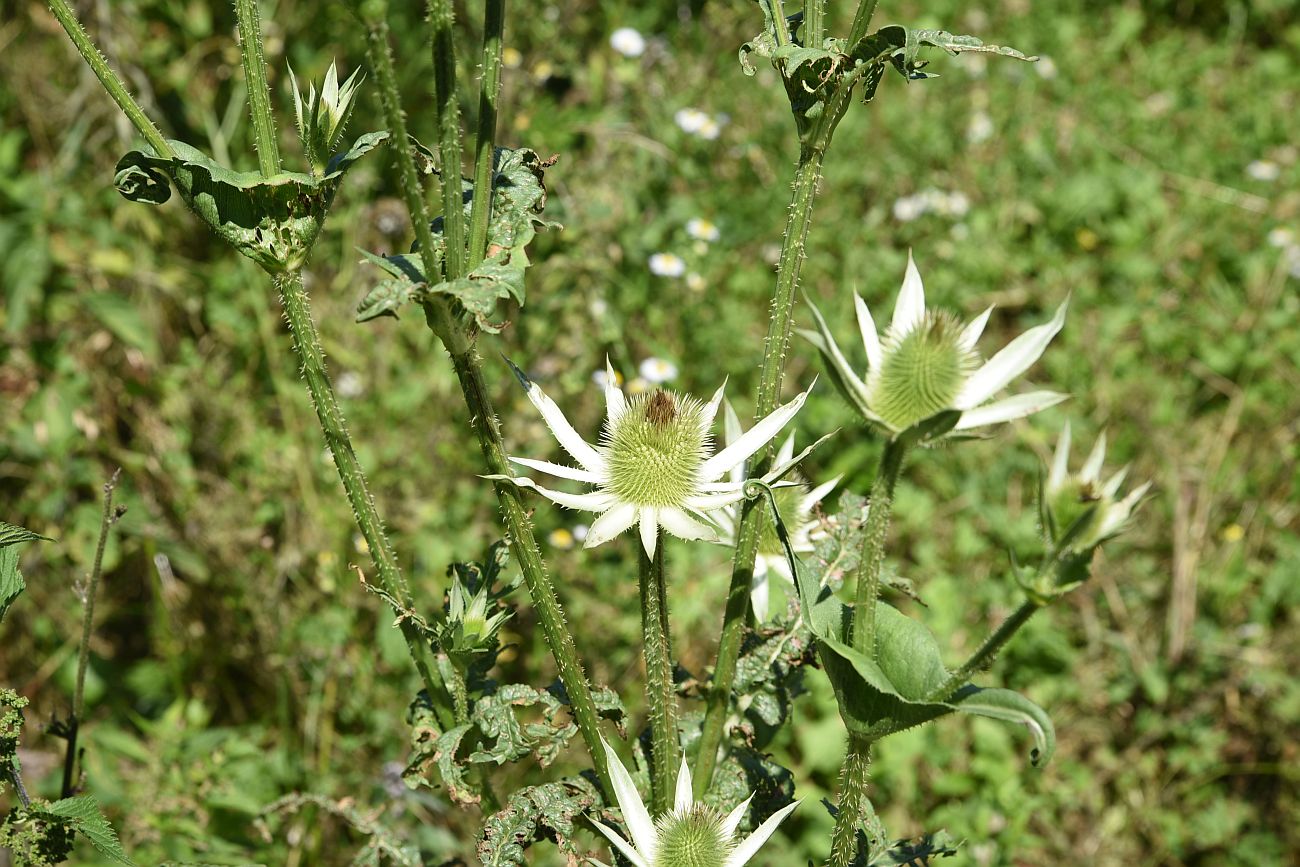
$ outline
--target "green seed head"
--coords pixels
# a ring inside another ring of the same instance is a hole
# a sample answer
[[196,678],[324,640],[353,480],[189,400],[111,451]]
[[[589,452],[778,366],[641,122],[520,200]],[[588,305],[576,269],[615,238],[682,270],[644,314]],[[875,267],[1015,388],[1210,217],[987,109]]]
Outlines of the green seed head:
[[[803,518],[800,512],[800,505],[808,490],[801,478],[795,477],[790,479],[798,483],[792,486],[773,488],[773,496],[777,510],[788,534],[793,535]],[[784,556],[785,552],[776,531],[776,527],[770,512],[765,511],[763,524],[759,541],[759,555]]]
[[692,399],[679,397],[659,389],[652,394],[633,397],[624,412],[604,433],[609,472],[608,488],[623,501],[639,506],[665,507],[682,505],[686,498],[696,492],[699,469],[705,458],[709,435],[703,424],[703,405]]
[[928,311],[920,323],[902,335],[887,333],[883,342],[883,360],[879,368],[871,370],[869,385],[871,409],[893,429],[901,431],[952,406],[962,386],[979,363],[975,352],[962,346],[960,339],[963,327],[957,318],[947,311]]
[[734,846],[734,841],[724,833],[722,815],[711,808],[698,803],[684,814],[670,813],[660,818],[657,824],[658,848],[653,867],[723,867]]

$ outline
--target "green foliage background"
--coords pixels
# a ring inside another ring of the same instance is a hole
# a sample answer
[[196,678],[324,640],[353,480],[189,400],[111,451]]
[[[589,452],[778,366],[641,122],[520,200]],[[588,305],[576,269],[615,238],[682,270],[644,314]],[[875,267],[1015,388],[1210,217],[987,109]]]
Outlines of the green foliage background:
[[[923,615],[960,660],[1017,599],[1006,554],[1034,548],[1036,470],[1068,416],[1080,442],[1107,428],[1114,458],[1157,485],[1133,532],[1108,547],[1094,582],[1030,624],[994,671],[1052,712],[1061,740],[1055,763],[1035,772],[1016,733],[958,718],[886,741],[874,768],[876,806],[900,836],[943,827],[969,841],[955,861],[970,864],[1282,865],[1299,853],[1300,523],[1296,492],[1300,397],[1300,256],[1266,240],[1273,229],[1300,234],[1300,162],[1293,119],[1300,113],[1300,18],[1288,0],[1090,4],[884,2],[876,20],[968,32],[1051,58],[1038,66],[935,57],[939,80],[910,84],[888,77],[870,109],[850,112],[830,153],[803,285],[851,338],[850,291],[887,310],[913,247],[932,299],[970,316],[995,301],[986,352],[1074,295],[1069,321],[1031,378],[1074,393],[1074,400],[984,442],[922,454],[903,475],[893,533],[894,564],[930,604]],[[0,680],[33,699],[29,721],[67,712],[80,611],[71,588],[93,557],[101,483],[120,464],[128,513],[111,542],[88,688],[87,777],[136,861],[344,865],[367,843],[359,815],[421,845],[433,864],[463,851],[479,817],[399,785],[414,678],[388,611],[359,587],[349,564],[365,562],[296,371],[269,282],[173,203],[144,209],[112,190],[112,164],[133,145],[130,131],[41,4],[14,0],[0,24],[0,516],[58,540],[23,550],[28,591],[8,614],[0,643]],[[677,362],[680,388],[707,394],[725,374],[743,415],[755,385],[795,143],[779,84],[768,69],[746,80],[733,51],[762,27],[758,7],[741,3],[621,4],[567,1],[510,9],[501,143],[556,155],[547,214],[566,226],[533,244],[527,308],[482,348],[518,359],[590,431],[602,410],[591,376],[608,353],[627,375],[648,355]],[[352,310],[372,280],[354,249],[400,250],[409,241],[383,153],[352,170],[308,271],[315,312],[360,452],[424,606],[440,605],[448,562],[479,556],[499,530],[451,370],[417,316],[356,326]],[[231,9],[192,0],[81,3],[82,18],[166,134],[207,148],[226,165],[254,168]],[[634,549],[623,541],[588,554],[552,547],[554,570],[589,671],[640,709]],[[829,686],[814,675],[776,757],[792,770],[805,801],[763,863],[791,864],[824,852],[831,821],[817,801],[833,790],[843,741]],[[349,70],[365,53],[345,4],[285,0],[262,9],[285,156],[295,154],[286,68],[318,78],[332,56]],[[699,673],[710,663],[727,578],[726,551],[672,547],[675,639],[684,665]],[[829,388],[819,388],[801,422],[806,434],[849,426],[808,468],[865,492],[877,449]],[[429,63],[417,9],[393,27],[413,133],[433,139]],[[550,440],[504,365],[488,364],[509,444],[534,455]],[[506,675],[539,686],[554,674],[527,609],[507,624]],[[60,743],[29,724],[23,763],[38,792],[56,789]],[[969,213],[896,219],[894,202],[930,188],[966,195]],[[728,117],[714,141],[684,133],[672,117],[685,106]],[[681,254],[705,288],[650,274],[646,259],[657,251]],[[614,53],[607,38],[619,26],[637,27],[651,43],[636,61]],[[256,824],[261,809],[298,790],[326,798]],[[351,133],[381,127],[376,96],[364,89]],[[806,383],[818,369],[814,352],[798,345],[786,381]],[[692,216],[714,221],[721,240],[696,244],[684,230]],[[574,519],[538,501],[541,536]],[[1246,172],[1259,159],[1279,168],[1271,182]],[[991,137],[970,140],[975,116],[991,120]],[[579,766],[576,749],[547,774]],[[509,768],[499,788],[525,783]],[[831,3],[832,28],[849,13]]]

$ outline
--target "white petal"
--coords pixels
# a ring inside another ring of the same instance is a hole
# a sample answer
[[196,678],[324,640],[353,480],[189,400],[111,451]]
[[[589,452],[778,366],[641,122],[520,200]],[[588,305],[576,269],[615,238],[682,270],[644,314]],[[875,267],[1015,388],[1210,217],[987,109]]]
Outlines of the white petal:
[[739,485],[733,489],[721,492],[695,495],[687,498],[683,505],[687,508],[697,512],[710,513],[743,500],[745,496],[744,491]]
[[617,376],[607,355],[606,362],[606,378],[604,390],[607,410],[608,423],[611,427],[615,424],[626,408],[626,398],[617,383]]
[[609,772],[615,795],[635,848],[648,861],[653,860],[656,848],[657,838],[653,822],[630,775],[610,745],[602,739],[605,750]]
[[[768,569],[784,578],[787,583],[794,584],[794,577],[788,559],[783,555],[779,556],[763,555],[759,555],[765,562]],[[798,545],[792,545],[798,553],[799,550]]]
[[596,512],[603,512],[617,501],[612,495],[601,491],[595,491],[583,494],[571,494],[550,489],[540,485],[528,477],[511,478],[499,476],[485,476],[485,478],[496,480],[506,478],[514,484],[536,491],[551,501],[567,508]]
[[690,810],[693,805],[693,793],[691,773],[685,758],[683,758],[676,785],[674,808],[676,812],[682,813]]
[[592,824],[608,838],[624,857],[636,867],[650,867],[649,863],[626,841],[622,837],[599,821],[592,819]]
[[864,413],[869,411],[866,386],[853,369],[835,341],[824,318],[815,304],[806,299],[815,321],[818,331],[812,332],[800,329],[799,333],[819,350],[833,369],[833,373],[848,391],[856,409]]
[[697,521],[680,508],[660,508],[657,515],[658,521],[667,531],[680,538],[687,540],[696,540],[715,541],[718,533],[713,529]]
[[556,477],[594,484],[599,484],[601,480],[598,475],[587,470],[578,468],[574,468],[546,461],[510,456],[509,461]]
[[724,820],[722,827],[724,838],[730,838],[735,836],[736,832],[746,813],[753,799],[753,793],[747,799],[732,810]]
[[752,578],[750,597],[755,620],[760,624],[766,621],[769,613],[770,593],[765,563],[760,573],[759,563],[763,562],[761,558],[756,560]]
[[990,306],[968,324],[959,337],[959,344],[968,351],[973,350],[986,325],[994,306]]
[[642,544],[648,557],[653,558],[656,550],[659,532],[658,510],[653,507],[640,507],[639,512],[639,531]]
[[584,548],[592,548],[604,543],[626,531],[638,520],[638,510],[634,505],[627,503],[618,503],[610,508],[597,518],[590,527],[584,543]]
[[1020,375],[1039,359],[1047,346],[1063,325],[1069,302],[1067,298],[1058,308],[1051,321],[1029,330],[1015,339],[995,355],[969,378],[953,405],[959,409],[971,409],[982,403]]
[[[727,402],[724,408],[724,445],[730,445],[739,439],[742,434],[742,429],[740,421],[731,404]],[[734,483],[744,482],[744,468],[743,463],[733,467],[730,473],[730,481]]]
[[717,410],[723,401],[723,396],[727,381],[724,379],[723,384],[719,387],[710,400],[705,406],[701,416],[701,428],[706,432],[711,428],[716,417]]
[[863,344],[867,357],[869,370],[879,369],[883,362],[883,352],[874,320],[864,300],[855,293],[854,298],[857,319]]
[[730,444],[705,462],[700,468],[699,478],[705,481],[714,481],[737,465],[741,464],[753,454],[766,445],[794,416],[803,406],[811,389],[811,385],[809,391],[803,392],[786,404],[778,408],[746,432],[735,442]]
[[1114,498],[1126,477],[1131,467],[1125,466],[1113,474],[1107,481],[1103,487],[1102,492],[1105,497],[1110,498]]
[[906,272],[895,307],[889,333],[896,339],[907,333],[923,319],[925,310],[923,283],[909,249]]
[[1071,444],[1071,428],[1068,420],[1063,428],[1054,453],[1053,462],[1046,484],[1047,491],[1057,491],[1062,487],[1068,475],[1068,463]]
[[783,464],[791,460],[794,454],[795,433],[791,431],[778,450],[775,460],[776,465]]
[[1027,416],[1068,399],[1069,395],[1047,391],[1036,391],[1010,397],[975,409],[963,411],[960,419],[954,429],[963,430],[1004,422]]
[[741,867],[748,862],[773,833],[781,822],[799,805],[800,801],[796,801],[771,816],[732,852],[724,863],[724,867]]
[[1152,482],[1147,482],[1137,488],[1111,509],[1099,530],[1099,535],[1105,537],[1117,532],[1130,517],[1133,510],[1151,487]]
[[583,439],[572,426],[557,405],[533,382],[518,368],[511,362],[511,367],[526,389],[529,399],[542,415],[548,427],[564,449],[587,470],[600,473],[604,471],[604,461],[594,447]]
[[801,513],[807,514],[830,493],[831,493],[841,480],[843,476],[837,476],[832,479],[814,488],[805,495],[801,501],[800,506]]
[[1099,436],[1080,473],[1080,479],[1086,483],[1098,484],[1100,480],[1100,475],[1106,451],[1106,436],[1103,431]]

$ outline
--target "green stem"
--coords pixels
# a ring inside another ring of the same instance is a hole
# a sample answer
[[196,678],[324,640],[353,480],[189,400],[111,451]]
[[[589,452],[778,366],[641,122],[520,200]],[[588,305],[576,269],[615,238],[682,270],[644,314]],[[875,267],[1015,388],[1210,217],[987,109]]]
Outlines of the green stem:
[[483,67],[480,94],[473,182],[474,195],[470,217],[468,263],[470,270],[478,265],[486,255],[491,200],[493,195],[492,182],[498,102],[501,78],[501,61],[505,0],[485,0]]
[[804,7],[803,36],[803,44],[808,47],[821,47],[823,39],[825,5],[828,0],[805,0]]
[[271,108],[257,0],[235,0],[242,63],[246,82],[260,172],[265,178],[278,173],[281,167],[274,116]]
[[851,735],[841,773],[841,792],[833,835],[829,867],[851,867],[857,856],[860,826],[869,804],[868,794],[871,740]]
[[[609,793],[613,790],[599,731],[599,716],[561,606],[545,567],[533,531],[528,511],[517,488],[507,481],[496,481],[494,486],[513,553],[518,562],[546,640],[553,656],[574,717],[602,784]],[[426,316],[432,329],[443,342],[450,356],[461,387],[489,474],[507,476],[511,473],[497,418],[483,379],[481,362],[464,326],[457,322],[445,301],[437,299],[426,305]]]
[[[527,586],[577,724],[603,786],[609,792],[613,791],[599,731],[599,716],[563,614],[534,537],[527,510],[513,485],[497,482],[495,486],[509,540]],[[469,337],[443,299],[434,299],[424,306],[428,323],[446,346],[461,385],[473,426],[490,473],[507,475],[511,474],[496,415],[483,380],[481,363]],[[367,18],[368,54],[378,80],[387,125],[393,132],[396,157],[403,193],[414,225],[427,275],[436,272],[427,208],[422,195],[394,77],[386,22],[380,17]]]
[[907,447],[899,440],[889,440],[885,445],[876,477],[871,488],[861,556],[858,566],[854,606],[853,647],[860,653],[874,659],[875,647],[876,604],[879,594],[880,574],[884,556],[884,545],[891,516],[893,493]]
[[446,273],[447,280],[458,280],[465,272],[466,241],[463,205],[462,166],[455,47],[453,30],[454,16],[451,0],[428,0],[428,11],[432,34],[436,116],[440,142]]
[[74,796],[76,788],[77,739],[84,708],[84,688],[89,659],[89,645],[93,626],[95,607],[102,571],[103,558],[110,530],[117,520],[118,514],[114,512],[112,504],[114,491],[121,472],[120,467],[103,487],[103,506],[100,529],[91,571],[83,602],[83,617],[71,718],[68,722],[66,734],[67,743],[62,782],[62,798]]
[[1044,600],[1030,599],[1022,603],[993,633],[989,635],[977,650],[960,668],[955,671],[938,687],[925,696],[925,701],[940,701],[948,699],[977,673],[989,667],[1000,650],[1029,619],[1046,604]]
[[[715,769],[730,701],[749,603],[754,567],[767,506],[764,499],[745,500],[742,511],[717,656],[695,763],[694,786],[697,798],[707,792]],[[777,286],[773,298],[754,418],[762,419],[776,408],[780,393],[786,356],[788,352],[796,289],[805,256],[806,240],[826,145],[829,140],[829,132],[818,147],[804,150],[793,181],[792,198],[778,271]],[[766,458],[751,472],[752,476],[760,475]]]
[[[276,275],[275,281],[301,367],[320,425],[357,523],[368,548],[383,589],[407,611],[412,608],[409,588],[385,531],[345,426],[345,422],[326,372],[323,352],[311,317],[309,301],[299,272]],[[429,643],[409,617],[400,617],[399,625],[418,672],[442,725],[449,728],[454,721],[448,710],[450,697],[432,662]]]
[[65,0],[49,0],[50,9],[69,36],[77,50],[98,78],[107,92],[158,156],[165,158],[174,158],[174,152],[161,133],[130,94],[120,79],[108,64],[102,53],[97,49]]
[[652,736],[651,770],[652,815],[662,815],[672,810],[675,780],[680,768],[681,758],[677,722],[677,702],[674,680],[664,574],[664,540],[660,531],[654,557],[648,556],[642,546],[638,545],[640,565],[639,580],[648,705]]
[[847,44],[852,47],[866,34],[875,10],[878,0],[860,0],[851,28]]

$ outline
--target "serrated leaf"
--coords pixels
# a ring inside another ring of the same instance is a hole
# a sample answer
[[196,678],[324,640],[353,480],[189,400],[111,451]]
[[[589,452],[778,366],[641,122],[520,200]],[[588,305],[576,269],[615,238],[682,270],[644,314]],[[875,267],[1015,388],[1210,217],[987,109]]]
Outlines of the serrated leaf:
[[123,850],[115,832],[94,797],[84,795],[55,801],[41,811],[45,815],[60,819],[64,824],[89,841],[99,853],[120,864],[136,867]]
[[25,542],[38,541],[53,541],[48,538],[20,526],[0,520],[0,548]]
[[119,160],[114,181],[121,195],[133,201],[159,205],[170,199],[172,183],[191,210],[228,243],[272,273],[298,270],[304,264],[319,233],[336,190],[350,166],[389,137],[386,130],[361,135],[349,150],[330,159],[322,177],[286,171],[267,177],[255,172],[237,172],[220,165],[202,152],[183,142],[168,140],[176,156],[168,158],[133,150]]
[[939,831],[932,834],[926,834],[910,840],[880,841],[874,846],[868,855],[866,867],[927,867],[933,859],[952,856],[957,854],[960,843],[945,831]]
[[33,541],[50,541],[48,538],[22,527],[0,520],[0,621],[2,621],[7,609],[26,588],[25,582],[18,567],[19,557],[17,545]]
[[483,867],[503,867],[526,864],[526,849],[535,842],[543,840],[553,841],[572,863],[577,863],[578,854],[572,843],[577,818],[589,812],[599,801],[598,791],[585,777],[573,777],[558,781],[519,789],[511,796],[504,809],[488,818],[476,850]]

